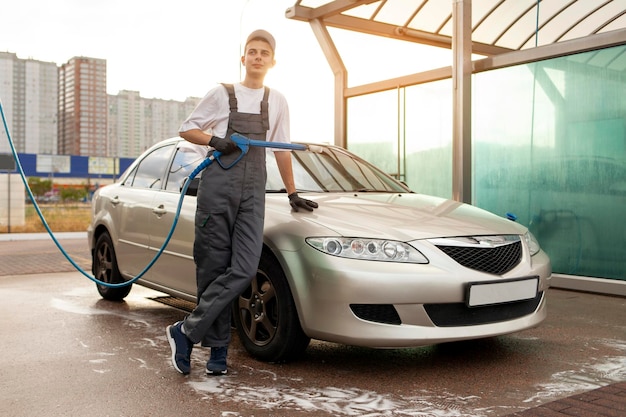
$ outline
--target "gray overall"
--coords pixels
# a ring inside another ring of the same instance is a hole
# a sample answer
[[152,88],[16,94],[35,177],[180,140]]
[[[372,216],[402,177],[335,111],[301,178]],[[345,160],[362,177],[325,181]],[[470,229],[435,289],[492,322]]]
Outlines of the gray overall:
[[[249,285],[257,270],[262,249],[265,205],[265,185],[266,181],[265,148],[250,147],[248,153],[230,169],[225,170],[215,161],[208,166],[202,174],[197,195],[197,205],[195,221],[195,238],[193,254],[196,266],[197,294],[197,306],[185,320],[184,327],[187,337],[195,343],[201,342],[202,346],[219,347],[229,345],[231,333],[231,302]],[[269,127],[268,100],[269,90],[266,86],[259,114],[239,113],[233,85],[224,84],[228,92],[230,108],[227,137],[236,132],[255,140],[266,140],[266,134]],[[240,154],[238,150],[222,158],[225,166]]]

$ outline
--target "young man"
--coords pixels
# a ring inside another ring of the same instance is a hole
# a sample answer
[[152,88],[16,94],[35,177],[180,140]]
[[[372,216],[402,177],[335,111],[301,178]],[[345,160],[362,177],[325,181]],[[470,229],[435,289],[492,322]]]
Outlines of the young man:
[[[230,318],[230,304],[248,285],[256,273],[262,249],[266,175],[265,160],[265,148],[251,146],[248,153],[230,169],[226,170],[216,163],[210,164],[202,174],[197,196],[195,224],[194,259],[196,266],[197,292],[197,307],[183,320],[167,327],[166,332],[172,351],[172,361],[176,370],[184,375],[190,373],[190,356],[195,342],[212,349],[206,368],[207,374],[222,375],[227,372],[227,349],[231,337]],[[234,85],[221,85],[211,89],[180,128],[180,136],[192,143],[209,147],[222,153],[221,159],[226,164],[238,157],[240,150],[229,137],[235,132],[252,139],[279,142],[289,142],[289,114],[287,102],[283,95],[264,86],[264,79],[269,69],[274,66],[275,39],[268,31],[258,30],[251,33],[246,42],[244,56],[240,59],[246,70],[244,80]],[[311,211],[318,206],[315,202],[298,197],[293,178],[290,151],[276,150],[275,154],[279,170],[292,208],[297,211],[301,208]]]

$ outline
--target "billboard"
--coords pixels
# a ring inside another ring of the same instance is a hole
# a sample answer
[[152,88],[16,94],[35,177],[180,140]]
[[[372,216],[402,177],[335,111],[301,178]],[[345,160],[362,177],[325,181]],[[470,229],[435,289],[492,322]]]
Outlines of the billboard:
[[95,175],[117,175],[119,172],[119,158],[107,157],[88,157],[88,173]]
[[66,174],[71,172],[71,159],[69,155],[37,155],[36,166],[37,172],[46,173],[64,173]]

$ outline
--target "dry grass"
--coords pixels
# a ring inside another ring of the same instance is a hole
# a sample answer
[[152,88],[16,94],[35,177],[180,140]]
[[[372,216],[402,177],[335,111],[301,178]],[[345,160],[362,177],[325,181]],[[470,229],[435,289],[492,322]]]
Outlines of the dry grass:
[[[75,203],[60,204],[38,205],[46,222],[53,232],[85,232],[91,219],[90,204]],[[39,217],[35,209],[32,205],[26,205],[25,222],[24,226],[11,225],[10,233],[32,233],[47,232]],[[0,233],[8,233],[8,225],[0,225]]]

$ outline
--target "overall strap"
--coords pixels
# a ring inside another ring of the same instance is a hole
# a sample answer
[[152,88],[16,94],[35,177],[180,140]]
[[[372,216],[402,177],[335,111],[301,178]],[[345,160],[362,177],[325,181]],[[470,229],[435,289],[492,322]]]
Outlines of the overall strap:
[[268,98],[270,89],[269,88],[265,86],[264,89],[264,93],[263,98],[260,104],[261,106],[261,110],[260,112],[262,117],[263,127],[266,131],[270,129],[269,120],[269,107]]
[[235,95],[234,88],[233,84],[229,84],[223,83],[222,84],[226,89],[228,93],[229,97],[229,102],[230,112],[236,112],[238,111],[238,107],[237,100]]

